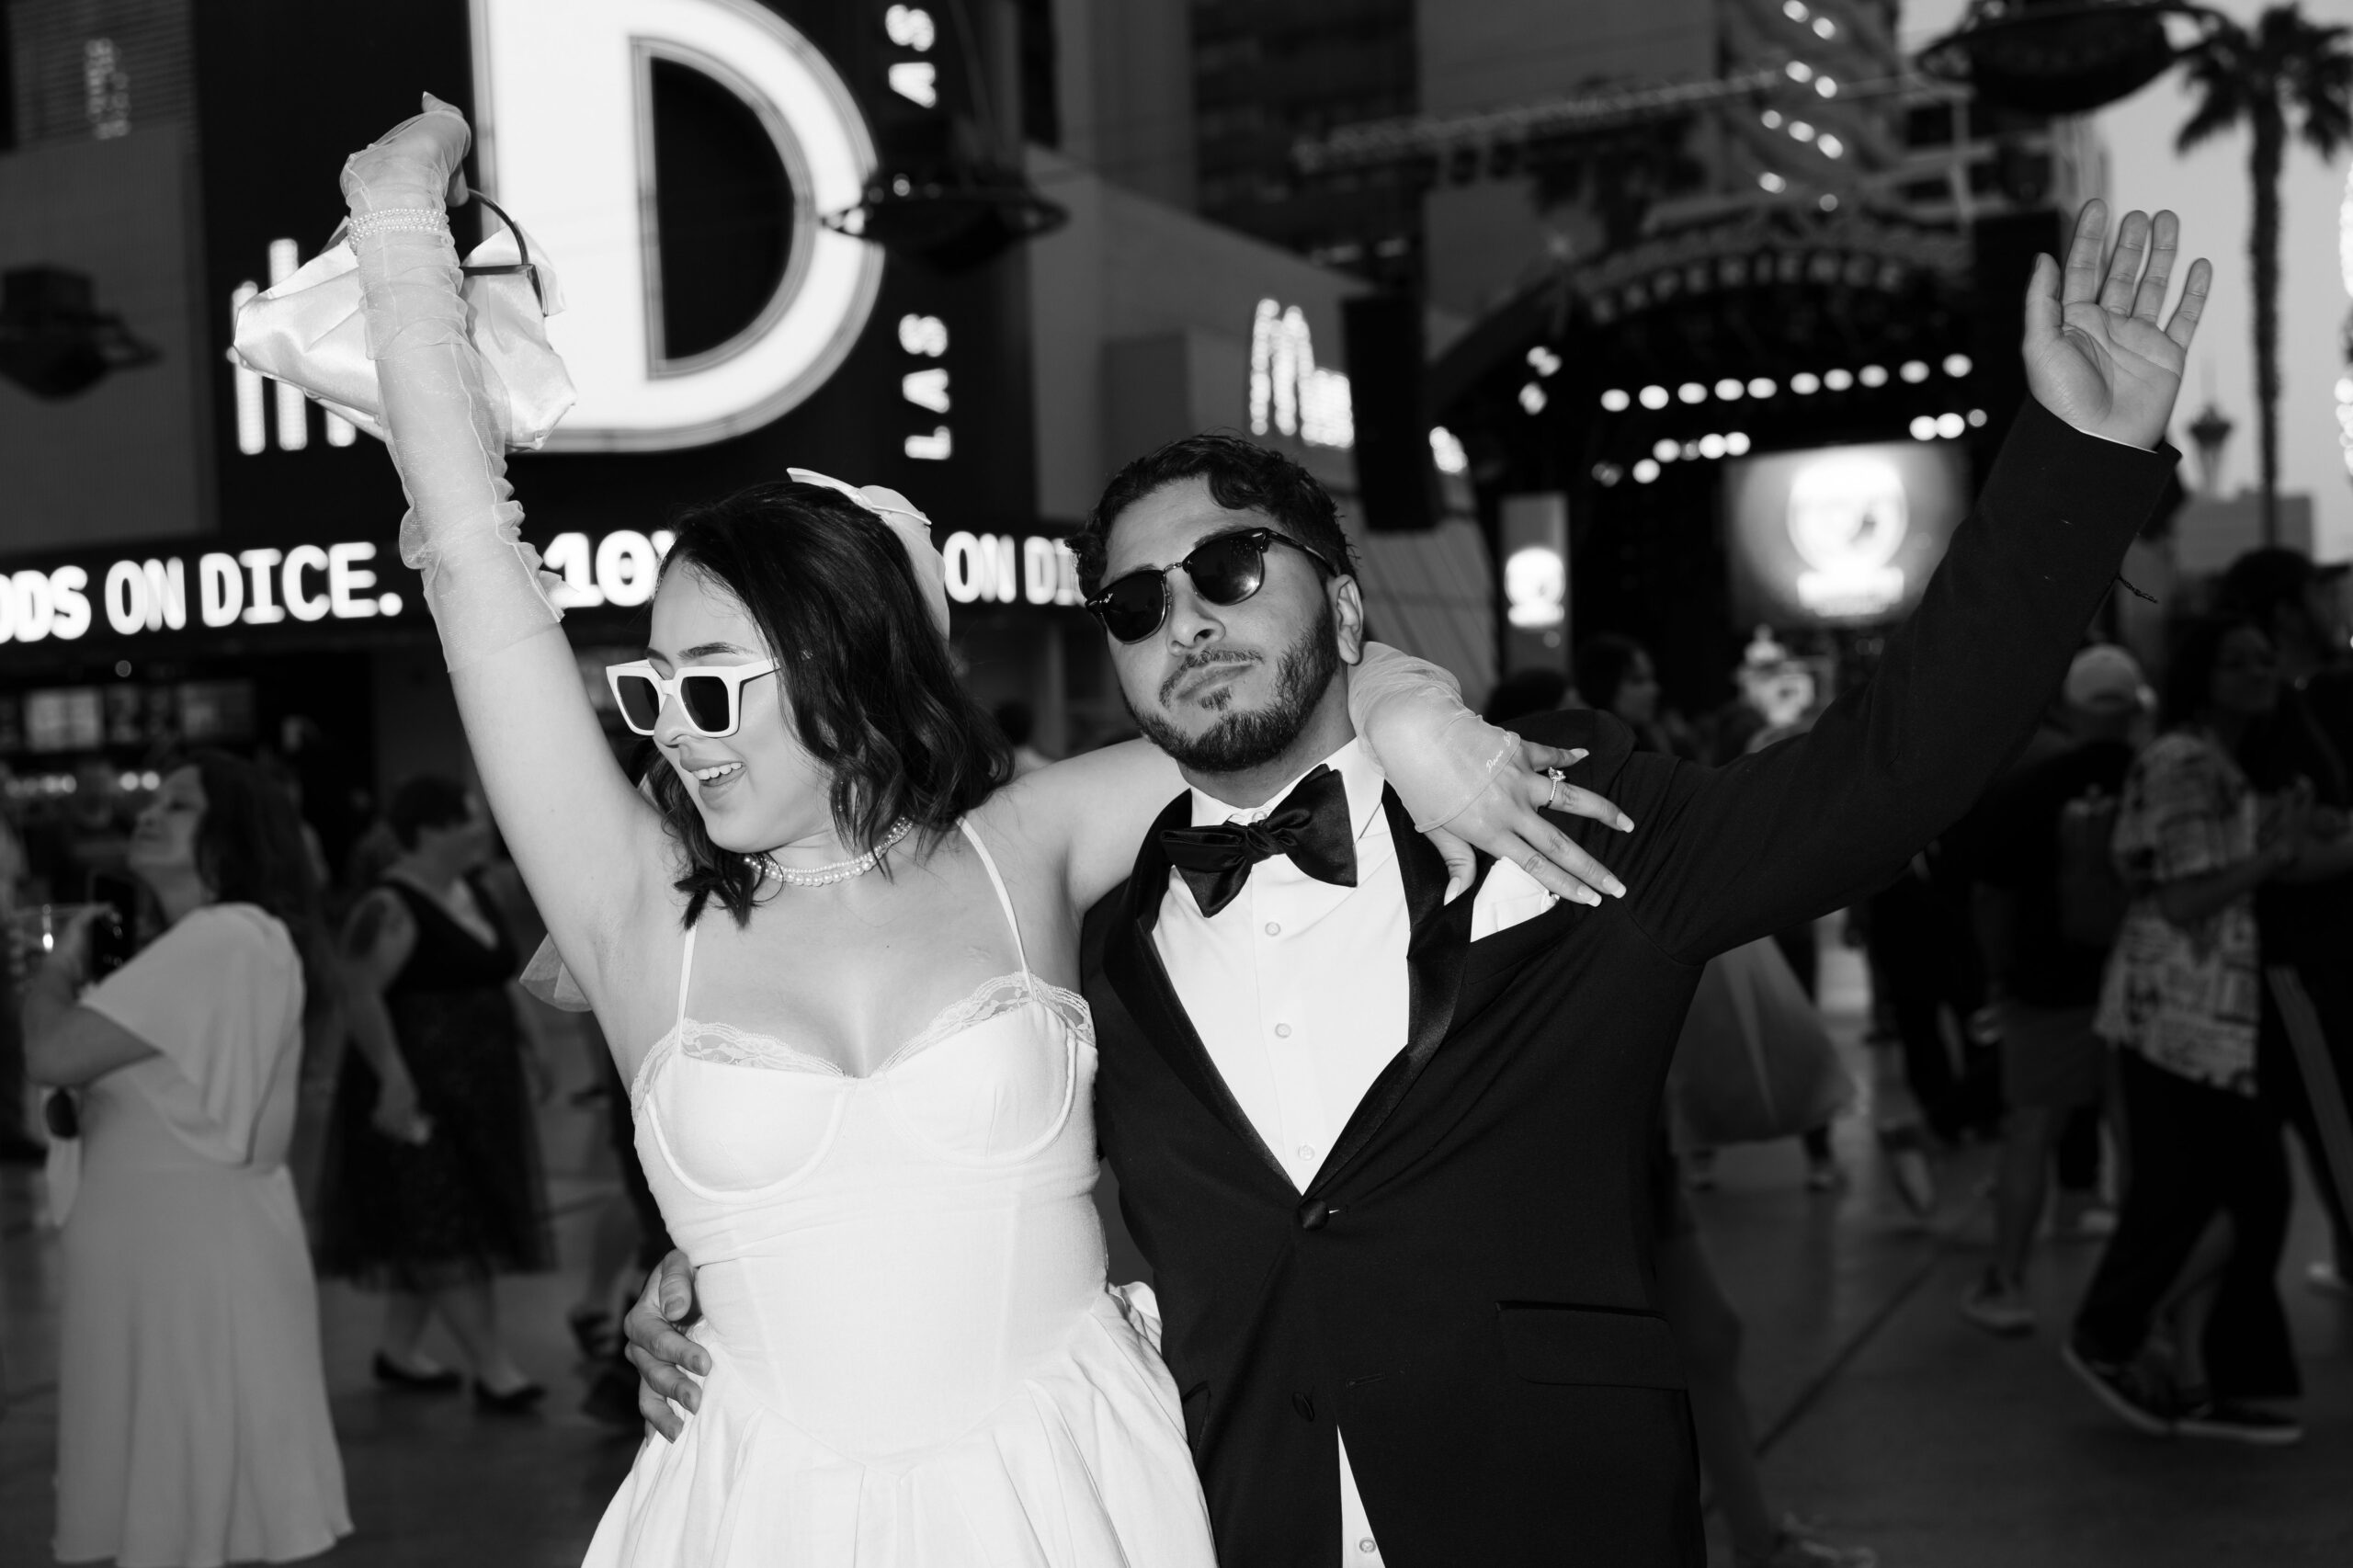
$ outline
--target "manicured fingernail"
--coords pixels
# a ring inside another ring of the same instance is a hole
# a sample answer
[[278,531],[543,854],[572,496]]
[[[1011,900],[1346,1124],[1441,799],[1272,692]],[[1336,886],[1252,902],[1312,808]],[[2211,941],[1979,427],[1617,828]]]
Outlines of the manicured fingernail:
[[1606,891],[1614,898],[1623,898],[1626,894],[1627,890],[1622,882],[1613,877],[1605,883]]
[[1635,825],[1633,820],[1621,812],[1619,815],[1615,824],[1620,831],[1631,832]]
[[1601,903],[1601,895],[1589,887],[1580,886],[1577,890],[1577,897],[1580,902],[1597,907]]
[[1571,765],[1583,760],[1590,755],[1589,750],[1586,748],[1573,748],[1568,755]]

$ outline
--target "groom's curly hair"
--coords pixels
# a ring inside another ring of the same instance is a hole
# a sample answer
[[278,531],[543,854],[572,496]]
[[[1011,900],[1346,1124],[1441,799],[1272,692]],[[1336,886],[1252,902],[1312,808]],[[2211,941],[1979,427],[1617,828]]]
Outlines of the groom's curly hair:
[[[926,834],[946,833],[1012,775],[1011,751],[993,720],[966,689],[896,535],[881,520],[828,487],[782,481],[761,484],[689,510],[679,519],[663,574],[691,569],[729,592],[744,606],[779,662],[777,697],[810,757],[832,772],[829,808],[842,839],[861,851],[872,848],[903,816]],[[714,845],[687,787],[649,739],[638,754],[653,799],[684,849],[688,866],[675,885],[688,897],[684,921],[690,927],[713,899],[743,925],[756,903],[762,878],[746,856]],[[742,696],[751,702],[763,688],[753,685]]]
[[1356,558],[1331,494],[1315,476],[1288,456],[1228,431],[1211,431],[1176,440],[1129,462],[1113,476],[1083,527],[1066,540],[1076,557],[1083,593],[1091,597],[1102,585],[1110,533],[1120,517],[1135,504],[1164,488],[1197,477],[1206,479],[1212,500],[1230,511],[1256,511],[1271,518],[1287,537],[1319,552],[1341,574],[1354,574]]

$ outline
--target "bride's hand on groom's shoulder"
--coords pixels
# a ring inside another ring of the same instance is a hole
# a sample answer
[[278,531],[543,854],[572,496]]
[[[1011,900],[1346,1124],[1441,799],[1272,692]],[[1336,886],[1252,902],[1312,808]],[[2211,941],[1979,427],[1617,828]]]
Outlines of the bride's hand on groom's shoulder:
[[708,1375],[710,1366],[709,1353],[681,1332],[697,1319],[691,1267],[682,1251],[669,1253],[649,1278],[643,1291],[623,1320],[627,1358],[640,1373],[639,1408],[647,1424],[667,1440],[676,1441],[686,1426],[677,1407],[692,1413],[699,1409],[700,1392],[696,1377]]
[[1587,752],[1550,747],[1493,728],[1466,711],[1462,716],[1482,730],[1504,736],[1510,745],[1483,785],[1456,814],[1438,824],[1426,824],[1422,829],[1448,863],[1449,880],[1445,897],[1449,901],[1470,885],[1475,875],[1474,849],[1519,867],[1554,896],[1591,905],[1625,895],[1625,885],[1601,862],[1543,817],[1545,812],[1589,819],[1626,833],[1634,824],[1611,800],[1569,782],[1560,774],[1584,760]]

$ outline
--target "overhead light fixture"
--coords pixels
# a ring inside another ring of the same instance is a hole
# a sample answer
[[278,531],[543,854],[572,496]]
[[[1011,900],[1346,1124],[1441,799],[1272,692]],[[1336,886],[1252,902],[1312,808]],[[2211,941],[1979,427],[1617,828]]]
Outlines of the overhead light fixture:
[[1920,52],[1917,64],[1927,75],[1969,86],[1980,102],[2040,115],[2079,114],[2126,97],[2165,72],[2185,52],[2168,34],[2167,21],[2196,29],[2202,40],[2222,18],[2217,12],[2179,0],[1972,0],[1961,26]]
[[879,176],[866,187],[857,206],[820,217],[826,228],[881,245],[886,251],[950,272],[969,269],[991,261],[1017,244],[1057,229],[1069,220],[1067,210],[1040,195],[1019,171],[986,162],[927,173],[905,172]]

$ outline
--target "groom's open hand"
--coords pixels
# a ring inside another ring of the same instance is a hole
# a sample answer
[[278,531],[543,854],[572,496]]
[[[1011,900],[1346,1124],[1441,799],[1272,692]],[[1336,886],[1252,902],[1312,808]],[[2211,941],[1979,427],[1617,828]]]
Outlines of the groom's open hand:
[[683,1252],[674,1250],[655,1267],[638,1301],[623,1319],[627,1358],[640,1373],[639,1408],[650,1427],[674,1442],[685,1429],[678,1405],[690,1414],[699,1408],[699,1386],[693,1376],[708,1376],[710,1365],[708,1353],[680,1331],[696,1320],[692,1268]]
[[2171,210],[2160,210],[2153,221],[2137,210],[2124,215],[2112,253],[2108,251],[2109,211],[2105,203],[2093,199],[2080,211],[2063,272],[2049,256],[2038,256],[2027,296],[2023,357],[2029,388],[2040,404],[2078,431],[2150,450],[2164,437],[2177,399],[2186,358],[2211,287],[2212,268],[2203,257],[2191,264],[2179,303],[2161,326],[2159,321],[2178,250],[2179,220]]

